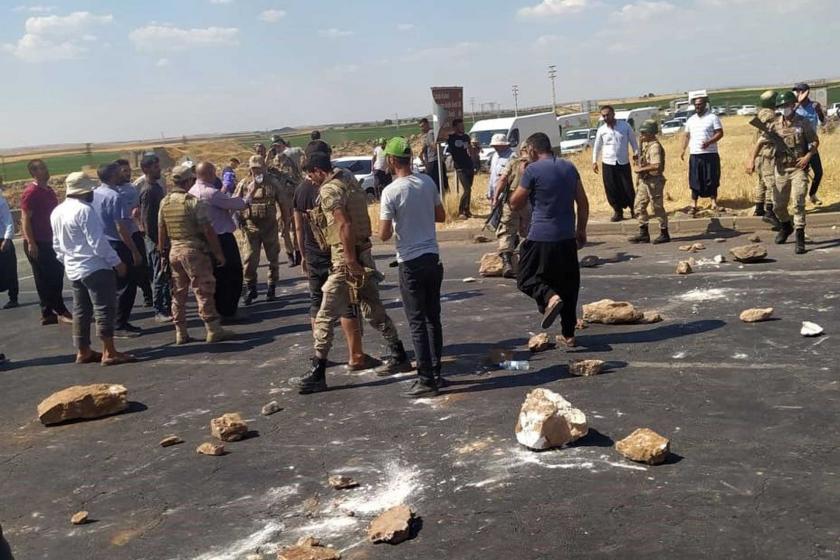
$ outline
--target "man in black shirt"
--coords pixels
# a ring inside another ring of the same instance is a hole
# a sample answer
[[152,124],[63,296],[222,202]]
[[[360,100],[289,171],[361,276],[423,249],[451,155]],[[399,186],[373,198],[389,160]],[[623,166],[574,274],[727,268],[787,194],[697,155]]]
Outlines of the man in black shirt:
[[[331,259],[330,249],[322,250],[318,244],[310,228],[308,211],[315,208],[319,193],[319,187],[306,178],[295,189],[293,202],[296,239],[302,259],[302,268],[308,279],[311,299],[310,314],[313,331],[315,326],[315,318],[320,308],[323,297],[322,288],[330,273]],[[347,342],[349,357],[347,366],[352,372],[373,368],[381,365],[379,361],[364,353],[359,319],[351,308],[339,319]],[[323,141],[315,140],[307,146],[304,156],[304,161],[310,154],[330,149]]]
[[453,160],[457,176],[463,190],[459,205],[459,218],[465,219],[472,217],[470,208],[471,196],[471,190],[474,178],[474,166],[470,152],[471,138],[465,134],[463,119],[454,119],[453,124],[455,132],[448,137],[448,148]]
[[165,195],[165,191],[162,184],[159,158],[153,154],[149,154],[143,157],[140,164],[143,175],[133,184],[139,191],[141,228],[145,233],[144,242],[152,272],[153,306],[156,312],[155,320],[162,323],[171,321],[171,297],[168,271],[164,270],[158,244],[158,217],[161,202]]

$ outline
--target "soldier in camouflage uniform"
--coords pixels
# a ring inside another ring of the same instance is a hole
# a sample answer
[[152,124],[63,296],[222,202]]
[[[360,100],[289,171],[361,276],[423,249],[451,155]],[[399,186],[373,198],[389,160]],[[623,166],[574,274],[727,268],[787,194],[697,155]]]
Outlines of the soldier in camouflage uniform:
[[[752,174],[757,171],[758,177],[754,193],[755,209],[753,215],[762,217],[764,221],[772,225],[774,230],[778,230],[780,223],[775,213],[773,195],[775,187],[775,148],[772,142],[766,140],[764,132],[756,131],[756,149],[747,165],[747,173]],[[776,118],[774,109],[777,95],[775,91],[769,90],[763,93],[759,100],[760,109],[757,116],[760,121],[768,126]],[[758,143],[764,137],[764,142]]]
[[664,207],[664,191],[666,180],[664,176],[665,164],[665,151],[656,136],[658,129],[658,123],[653,120],[646,120],[639,128],[641,138],[640,147],[640,157],[636,171],[638,175],[638,181],[636,191],[634,209],[639,221],[639,234],[629,239],[630,243],[650,243],[648,206],[652,204],[654,216],[658,219],[660,227],[660,235],[653,240],[653,244],[658,244],[670,242],[667,214]]
[[265,162],[261,156],[255,155],[249,158],[250,177],[246,178],[239,182],[234,193],[234,197],[252,197],[251,206],[240,212],[241,227],[238,231],[243,263],[243,273],[245,284],[243,291],[244,304],[249,305],[257,298],[257,269],[260,258],[260,248],[262,247],[269,262],[269,276],[267,292],[267,301],[276,300],[276,284],[279,279],[279,267],[278,262],[279,248],[277,206],[283,198],[282,187],[275,174],[265,173]]
[[513,155],[504,166],[496,182],[492,204],[504,197],[499,225],[496,231],[499,247],[499,254],[503,264],[502,276],[506,278],[515,278],[516,274],[513,268],[513,254],[516,250],[520,240],[525,239],[530,225],[531,209],[530,202],[518,210],[512,210],[508,202],[510,193],[518,187],[523,173],[529,162],[527,151],[524,144],[518,155]]
[[[818,152],[819,140],[816,132],[808,120],[795,112],[796,96],[791,90],[777,95],[776,108],[783,112],[769,127],[770,131],[781,137],[787,149],[776,148],[775,159],[775,184],[774,199],[776,204],[775,211],[781,223],[781,227],[775,239],[776,244],[784,244],[790,235],[795,232],[795,254],[802,254],[806,253],[805,242],[805,202],[809,186],[809,178],[807,172],[811,159]],[[792,195],[795,209],[792,224],[788,206]]]
[[279,230],[283,240],[289,266],[294,267],[300,264],[301,255],[297,248],[296,232],[294,226],[294,215],[293,202],[295,189],[303,180],[302,173],[295,160],[284,152],[286,145],[282,138],[276,135],[272,139],[272,146],[268,152],[266,160],[269,174],[274,174],[281,186],[282,199],[278,206],[280,211],[279,222]]
[[158,230],[159,245],[162,249],[161,257],[165,264],[168,260],[172,278],[172,315],[176,330],[176,344],[184,344],[191,341],[187,328],[186,313],[186,300],[191,287],[197,300],[199,315],[206,325],[206,342],[211,343],[228,339],[233,334],[222,328],[215,304],[215,289],[216,285],[210,253],[214,255],[217,266],[224,266],[225,260],[218,238],[209,220],[207,204],[187,192],[195,181],[192,167],[181,165],[172,170],[174,186],[161,202],[159,211]]
[[331,250],[332,263],[329,277],[323,286],[323,297],[321,307],[315,318],[315,337],[314,354],[310,373],[299,380],[299,392],[303,394],[325,391],[327,387],[325,377],[327,358],[332,345],[335,325],[350,305],[357,305],[368,322],[383,335],[391,352],[382,367],[377,370],[377,375],[387,375],[401,371],[409,371],[411,366],[398,334],[380,299],[377,282],[380,277],[371,254],[371,226],[367,208],[367,197],[353,175],[345,170],[333,169],[328,154],[317,152],[308,156],[304,169],[310,181],[320,186],[316,207],[309,211],[309,221],[315,238],[322,248]]

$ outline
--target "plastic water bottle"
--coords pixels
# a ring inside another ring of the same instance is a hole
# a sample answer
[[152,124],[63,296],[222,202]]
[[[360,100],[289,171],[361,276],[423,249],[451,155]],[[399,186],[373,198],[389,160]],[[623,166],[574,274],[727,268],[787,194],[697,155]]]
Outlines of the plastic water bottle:
[[507,370],[522,371],[527,371],[530,369],[530,365],[529,361],[525,360],[508,360],[503,362],[498,365],[503,369]]

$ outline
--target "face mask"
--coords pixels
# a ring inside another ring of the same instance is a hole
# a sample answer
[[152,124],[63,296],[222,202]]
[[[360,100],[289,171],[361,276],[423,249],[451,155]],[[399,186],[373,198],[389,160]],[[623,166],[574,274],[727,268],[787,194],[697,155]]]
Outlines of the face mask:
[[792,107],[785,107],[782,109],[782,113],[785,118],[790,117],[793,113],[794,111]]
[[263,182],[264,176],[263,174],[259,174],[254,177],[255,181],[257,184],[261,184]]

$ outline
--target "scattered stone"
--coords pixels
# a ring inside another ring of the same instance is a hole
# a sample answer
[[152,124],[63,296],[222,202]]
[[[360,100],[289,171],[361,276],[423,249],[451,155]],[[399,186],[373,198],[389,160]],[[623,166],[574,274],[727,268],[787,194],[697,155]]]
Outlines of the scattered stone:
[[583,320],[589,323],[618,324],[628,324],[637,323],[645,316],[642,312],[637,310],[633,305],[627,302],[618,302],[608,299],[605,299],[591,303],[583,305]]
[[492,240],[488,237],[484,235],[480,234],[473,236],[473,243],[477,244],[482,243],[487,243],[491,241]]
[[79,511],[71,517],[71,523],[74,525],[81,525],[87,523],[89,518],[89,513],[86,511]]
[[742,311],[740,315],[740,320],[747,323],[751,323],[765,321],[769,320],[774,312],[774,308],[770,307],[768,308],[753,308]]
[[713,261],[717,264],[721,264],[725,262],[726,262],[726,260],[724,256],[719,254],[720,255],[716,255],[713,257]]
[[465,283],[472,283],[476,282],[476,279],[473,277],[467,277],[462,280],[464,284]]
[[245,560],[264,560],[264,559],[263,555],[259,554],[250,554],[245,557]]
[[744,263],[751,263],[760,262],[766,259],[768,253],[766,247],[760,244],[753,244],[733,248],[729,250],[729,253],[736,261]]
[[670,443],[668,439],[647,428],[637,429],[628,436],[615,444],[615,449],[622,455],[632,461],[655,465],[663,463],[670,453]]
[[350,477],[343,475],[332,475],[328,478],[328,482],[331,487],[338,490],[354,488],[359,486],[359,483]]
[[225,454],[225,449],[222,444],[218,444],[211,442],[205,442],[197,447],[196,452],[203,455],[214,456],[221,456]]
[[663,317],[659,312],[655,311],[645,311],[642,318],[639,322],[641,324],[651,324],[661,322],[663,321]]
[[725,243],[727,240],[724,238],[716,238],[714,241],[717,243]]
[[170,435],[161,440],[159,444],[162,447],[168,447],[183,443],[185,441],[174,435]]
[[676,270],[676,274],[681,275],[685,275],[690,274],[694,271],[689,261],[679,261]]
[[385,511],[371,522],[368,529],[368,537],[371,542],[376,543],[386,542],[392,544],[398,544],[408,539],[410,535],[410,528],[414,513],[409,507],[403,504],[391,508]]
[[504,266],[500,256],[496,253],[485,253],[480,260],[479,273],[482,277],[501,277]]
[[283,409],[276,400],[268,403],[262,407],[261,412],[262,416],[269,416],[283,410]]
[[84,419],[93,419],[118,413],[128,409],[127,390],[124,386],[115,384],[95,384],[84,386],[72,386],[57,392],[46,398],[36,407],[40,421],[45,425],[52,425],[71,420]]
[[603,360],[591,359],[587,360],[572,360],[569,365],[569,370],[572,375],[581,376],[591,376],[598,375],[602,370],[605,363]]
[[543,388],[537,388],[528,393],[522,405],[515,428],[517,441],[522,445],[534,450],[542,450],[561,446],[572,442],[586,435],[588,430],[585,414],[581,410],[575,408],[558,394]]
[[497,365],[503,362],[507,361],[512,360],[514,355],[513,351],[505,349],[494,348],[489,350],[488,355],[488,361],[490,364]]
[[747,239],[752,243],[760,243],[761,241],[761,237],[757,234],[755,234],[751,236]]
[[598,256],[592,255],[588,255],[580,259],[580,267],[589,268],[597,266],[601,262]]
[[295,546],[285,548],[278,552],[277,560],[340,560],[341,556],[339,552],[332,548],[321,545],[319,541],[311,536],[301,538]]
[[814,337],[822,335],[824,333],[824,329],[819,325],[815,323],[807,321],[803,321],[801,329],[801,335],[807,337]]
[[694,253],[705,249],[705,244],[697,242],[692,244],[679,246],[679,251],[685,251]]
[[541,352],[555,347],[555,343],[551,339],[547,333],[540,333],[531,337],[528,343],[529,350],[533,353]]
[[241,440],[247,434],[248,430],[246,423],[242,419],[240,413],[226,413],[220,417],[212,419],[210,424],[211,430],[211,435],[223,441],[229,442]]

